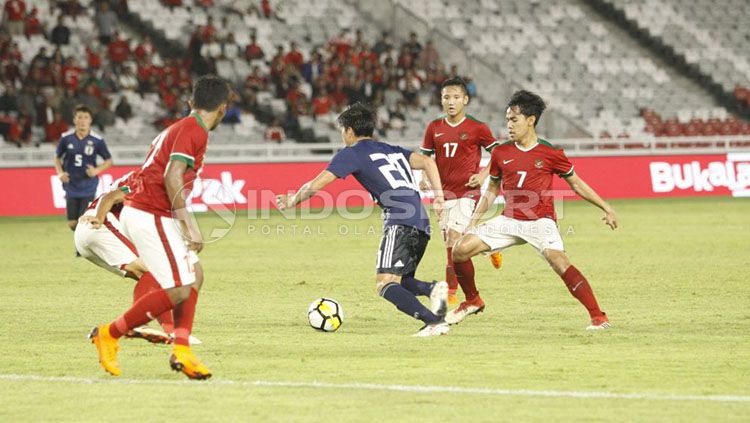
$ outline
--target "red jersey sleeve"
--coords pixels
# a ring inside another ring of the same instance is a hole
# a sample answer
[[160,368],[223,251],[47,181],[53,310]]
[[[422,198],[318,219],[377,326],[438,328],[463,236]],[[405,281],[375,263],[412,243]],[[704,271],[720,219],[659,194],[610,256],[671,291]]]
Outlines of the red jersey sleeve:
[[494,149],[491,154],[490,162],[489,166],[490,166],[489,176],[494,180],[498,180],[502,178],[502,171],[500,163],[500,158],[499,149]]
[[572,163],[571,163],[562,149],[554,150],[550,164],[553,172],[559,176],[565,178],[573,175],[574,171],[574,167]]
[[484,147],[486,151],[490,151],[499,144],[496,139],[493,135],[490,129],[486,124],[483,124],[478,127],[478,132],[477,137],[478,141],[482,147]]
[[423,142],[420,151],[423,154],[428,155],[432,155],[435,151],[434,136],[433,121],[428,126],[425,131]]
[[183,125],[175,136],[175,141],[170,156],[170,160],[179,160],[185,162],[190,168],[195,168],[197,163],[202,163],[206,148],[208,137],[205,131],[201,128],[194,129]]

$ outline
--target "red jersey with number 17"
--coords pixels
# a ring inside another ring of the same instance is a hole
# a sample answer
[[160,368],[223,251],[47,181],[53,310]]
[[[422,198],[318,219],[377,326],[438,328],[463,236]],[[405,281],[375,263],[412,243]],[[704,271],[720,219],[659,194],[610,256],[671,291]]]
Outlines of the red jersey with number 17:
[[520,220],[534,220],[545,218],[556,220],[554,205],[555,196],[552,190],[553,174],[565,178],[574,175],[574,168],[562,149],[556,149],[546,140],[538,139],[538,143],[527,149],[522,148],[514,142],[507,142],[495,148],[492,152],[490,164],[490,177],[494,180],[502,179],[502,187],[506,205],[502,214],[507,217]]
[[487,125],[475,119],[467,114],[462,121],[455,125],[450,124],[445,117],[431,122],[426,129],[421,150],[423,154],[430,155],[434,154],[446,199],[469,197],[479,197],[479,188],[470,188],[466,186],[471,176],[479,172],[479,166],[481,158],[481,151],[480,147],[484,147],[487,151],[491,151],[498,143]]
[[197,114],[192,114],[170,126],[160,133],[152,143],[146,160],[139,171],[134,183],[131,188],[132,192],[126,199],[125,205],[158,215],[172,217],[171,199],[167,195],[164,179],[166,167],[170,161],[177,160],[185,162],[189,168],[193,168],[198,175],[201,171],[208,142],[208,129],[201,119]]

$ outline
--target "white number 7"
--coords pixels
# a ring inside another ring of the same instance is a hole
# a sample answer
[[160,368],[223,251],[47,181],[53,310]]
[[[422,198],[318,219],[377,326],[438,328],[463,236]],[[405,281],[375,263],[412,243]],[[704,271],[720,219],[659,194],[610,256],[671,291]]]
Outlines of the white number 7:
[[521,175],[520,179],[517,186],[518,188],[522,187],[522,185],[524,181],[527,174],[527,171],[517,171],[517,173]]

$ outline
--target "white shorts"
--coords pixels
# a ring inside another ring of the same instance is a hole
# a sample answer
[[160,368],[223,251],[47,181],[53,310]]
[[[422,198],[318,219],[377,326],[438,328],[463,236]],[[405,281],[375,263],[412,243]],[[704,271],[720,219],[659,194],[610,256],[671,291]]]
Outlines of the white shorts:
[[194,265],[198,260],[196,253],[187,249],[187,245],[174,219],[156,215],[127,206],[122,209],[120,219],[124,234],[132,241],[146,266],[162,288],[166,289],[193,284],[196,279]]
[[[90,224],[78,223],[74,235],[74,240],[77,251],[85,258],[95,264],[120,276],[125,276],[127,272],[122,268],[138,259],[137,251],[133,244],[121,233],[121,224],[113,214],[109,213],[99,229],[94,229]],[[83,216],[96,216],[96,210],[88,210]]]
[[470,198],[460,198],[445,201],[445,204],[443,212],[439,222],[441,230],[446,231],[450,229],[462,234],[465,230],[470,220],[477,202]]
[[547,249],[564,251],[564,245],[556,223],[552,219],[546,218],[528,221],[513,219],[502,215],[494,218],[474,228],[471,233],[475,234],[485,243],[490,246],[492,252],[501,251],[511,246],[528,243],[540,253]]

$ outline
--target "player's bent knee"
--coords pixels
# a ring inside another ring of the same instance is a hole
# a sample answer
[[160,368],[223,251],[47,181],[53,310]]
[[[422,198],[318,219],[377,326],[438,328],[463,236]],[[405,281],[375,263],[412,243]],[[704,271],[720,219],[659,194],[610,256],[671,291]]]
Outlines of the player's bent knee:
[[192,289],[192,285],[187,285],[189,286],[184,286],[172,288],[166,290],[167,294],[172,302],[172,303],[176,305],[186,300],[190,295],[190,290]]
[[561,275],[564,273],[571,264],[567,256],[564,251],[548,249],[543,250],[543,254],[548,263],[553,269],[557,273]]
[[400,283],[400,276],[391,274],[377,274],[376,277],[376,291],[380,296],[383,289],[388,285],[392,283]]

